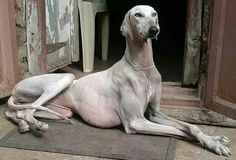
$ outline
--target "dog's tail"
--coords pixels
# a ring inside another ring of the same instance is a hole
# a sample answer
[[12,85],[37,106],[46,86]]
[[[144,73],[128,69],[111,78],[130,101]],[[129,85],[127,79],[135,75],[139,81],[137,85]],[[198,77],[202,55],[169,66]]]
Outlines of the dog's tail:
[[64,116],[61,114],[50,109],[39,105],[35,105],[31,103],[27,104],[15,104],[12,96],[11,96],[8,101],[8,106],[10,109],[17,110],[32,109],[40,110],[41,111],[45,111],[53,114],[60,118],[65,120],[73,124],[74,124],[74,122],[65,116]]

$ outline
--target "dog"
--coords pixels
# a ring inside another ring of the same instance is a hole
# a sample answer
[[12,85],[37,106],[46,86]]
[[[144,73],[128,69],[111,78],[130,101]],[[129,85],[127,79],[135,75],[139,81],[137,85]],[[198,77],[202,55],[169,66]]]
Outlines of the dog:
[[[157,135],[172,136],[200,142],[203,146],[219,155],[229,156],[231,153],[227,146],[230,142],[229,138],[222,136],[210,136],[203,133],[197,126],[190,124],[168,117],[160,112],[161,90],[161,76],[154,64],[153,59],[153,55],[151,43],[151,39],[156,38],[160,31],[157,12],[151,7],[146,5],[137,5],[127,12],[121,26],[121,32],[126,39],[126,49],[123,58],[110,68],[104,71],[88,75],[76,80],[73,74],[68,73],[60,74],[47,74],[31,77],[20,82],[14,87],[12,94],[8,101],[9,110],[5,112],[6,116],[18,124],[20,132],[27,132],[31,127],[39,131],[44,132],[48,130],[48,126],[45,122],[38,121],[35,117],[54,119],[63,119],[73,123],[69,118],[73,116],[73,113],[79,114],[82,119],[89,124],[101,128],[110,128],[122,124],[126,133],[131,134],[137,133]],[[146,111],[149,116],[143,116]]]

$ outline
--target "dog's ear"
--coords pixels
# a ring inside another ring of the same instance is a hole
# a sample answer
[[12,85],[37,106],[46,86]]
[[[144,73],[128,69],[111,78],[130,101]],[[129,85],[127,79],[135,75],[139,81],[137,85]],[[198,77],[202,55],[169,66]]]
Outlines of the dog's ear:
[[[160,33],[160,28],[158,18],[158,16],[155,21],[155,24],[156,26],[159,30]],[[158,33],[155,38],[157,41],[158,39]]]
[[120,28],[120,30],[123,36],[127,37],[128,35],[132,41],[133,40],[133,36],[132,27],[130,21],[130,12],[127,12]]
[[156,26],[159,26],[159,23],[157,22],[159,22],[158,19],[159,18],[156,18],[155,23]]

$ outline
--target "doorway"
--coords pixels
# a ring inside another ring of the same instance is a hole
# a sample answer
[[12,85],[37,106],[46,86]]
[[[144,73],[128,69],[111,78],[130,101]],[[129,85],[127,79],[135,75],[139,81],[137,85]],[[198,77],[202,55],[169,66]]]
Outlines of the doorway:
[[150,1],[138,0],[134,1],[128,0],[124,2],[108,1],[108,4],[110,16],[110,36],[109,59],[115,62],[119,60],[123,56],[125,48],[125,39],[120,33],[120,26],[123,20],[125,13],[131,8],[136,5],[142,4],[146,4],[151,6],[158,12],[161,31],[158,37],[158,40],[153,40],[153,51],[154,61],[158,69],[162,76],[162,81],[175,82],[182,82],[183,64],[184,54],[185,38],[186,16],[187,4],[187,0],[177,1],[171,1],[171,3],[168,1]]
[[[124,54],[126,45],[125,42],[125,38],[121,35],[120,30],[120,26],[124,18],[126,12],[131,8],[136,5],[141,4],[146,4],[154,7],[157,11],[159,15],[159,23],[161,28],[161,32],[158,38],[158,41],[153,40],[153,45],[154,61],[158,69],[162,76],[163,85],[162,90],[162,96],[161,105],[167,107],[179,108],[180,106],[189,107],[192,109],[196,107],[199,108],[200,104],[200,100],[198,95],[198,89],[194,88],[183,88],[182,85],[183,70],[184,66],[185,46],[185,40],[187,11],[189,3],[187,5],[187,0],[184,0],[180,2],[149,1],[139,0],[132,1],[132,0],[123,1],[122,2],[108,0],[108,6],[110,17],[110,30],[109,45],[108,62],[103,62],[97,58],[95,60],[95,65],[94,72],[100,71],[109,68],[113,64],[120,60]],[[80,68],[78,69],[79,64],[75,63],[67,67],[63,68],[64,71],[73,73],[79,78],[87,74],[86,73],[82,73]],[[96,57],[101,57],[101,49],[96,49]],[[99,37],[96,41],[96,48],[101,48],[99,42]],[[96,26],[96,33],[98,33],[98,29]],[[192,4],[196,0],[191,0]]]
[[[187,24],[186,23],[187,15],[189,4],[194,4],[193,6],[197,7],[195,1],[190,2],[186,0],[176,2],[172,1],[167,1],[133,0],[122,1],[122,2],[108,0],[108,6],[110,17],[110,31],[109,48],[109,52],[108,57],[109,63],[114,63],[121,59],[124,54],[126,45],[125,42],[125,38],[121,35],[120,30],[120,26],[124,18],[126,12],[135,5],[144,4],[152,6],[158,13],[159,17],[159,22],[161,31],[158,37],[158,41],[153,40],[153,51],[154,61],[157,68],[162,76],[163,85],[162,86],[162,95],[161,106],[165,108],[180,108],[182,107],[191,109],[199,108],[200,104],[198,89],[194,88],[183,88],[184,58],[186,54],[185,47],[186,28]],[[98,68],[95,63],[96,68]]]

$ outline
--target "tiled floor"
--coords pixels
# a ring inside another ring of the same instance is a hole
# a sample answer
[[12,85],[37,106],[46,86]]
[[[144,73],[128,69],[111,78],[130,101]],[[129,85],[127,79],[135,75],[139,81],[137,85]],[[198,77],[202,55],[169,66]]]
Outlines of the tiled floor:
[[[187,142],[179,140],[177,145],[176,156],[176,160],[227,160],[225,159],[231,160],[235,160],[236,158],[236,129],[229,128],[225,128],[210,126],[206,126],[200,125],[202,126],[199,126],[205,133],[217,135],[222,135],[222,134],[227,136],[231,139],[231,143],[229,147],[230,147],[232,154],[229,158],[223,157],[218,156],[202,148],[197,145]],[[0,146],[0,160],[105,160],[104,158],[88,157],[82,156],[78,156],[63,154],[43,152],[24,150],[15,149],[9,148],[1,148]],[[5,135],[12,129],[16,126],[15,125],[5,119],[4,112],[6,106],[7,105],[4,104],[0,105],[0,138],[1,138]]]

